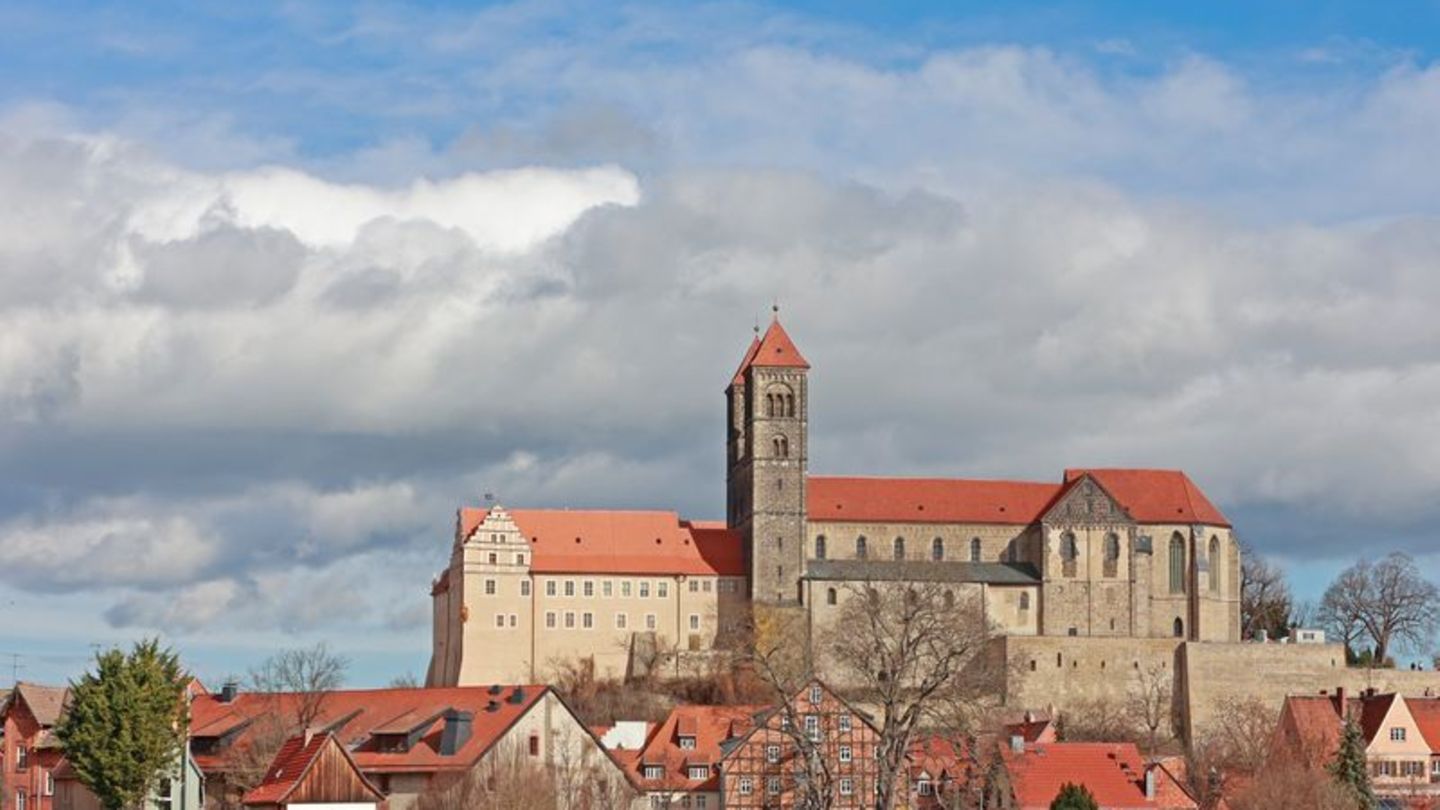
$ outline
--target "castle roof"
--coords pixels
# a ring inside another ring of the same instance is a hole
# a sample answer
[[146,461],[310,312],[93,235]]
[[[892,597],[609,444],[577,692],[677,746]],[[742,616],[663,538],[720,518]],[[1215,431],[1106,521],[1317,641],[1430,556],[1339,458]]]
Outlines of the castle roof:
[[[722,522],[683,520],[673,511],[517,509],[508,511],[520,533],[529,541],[532,556],[531,569],[534,573],[701,575],[705,576],[746,576],[743,547],[738,534],[727,529]],[[485,520],[487,509],[461,509],[461,537],[468,537]]]

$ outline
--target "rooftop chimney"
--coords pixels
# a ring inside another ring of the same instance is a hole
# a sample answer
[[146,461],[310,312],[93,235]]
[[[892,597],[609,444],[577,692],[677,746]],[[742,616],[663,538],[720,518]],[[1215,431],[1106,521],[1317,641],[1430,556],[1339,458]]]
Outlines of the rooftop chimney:
[[1343,718],[1347,716],[1346,695],[1346,689],[1342,686],[1336,688],[1333,699],[1332,700],[1338,714]]
[[1145,773],[1144,786],[1145,796],[1147,800],[1153,800],[1156,796],[1156,776],[1155,774],[1156,766],[1152,765],[1147,767]]
[[1023,716],[1024,722],[1028,724],[1035,722],[1035,716],[1033,711],[1027,710]]
[[471,735],[473,715],[469,712],[450,709],[445,714],[439,753],[443,756],[454,756],[469,739]]
[[234,701],[238,694],[239,684],[234,681],[228,681],[223,684],[220,694],[220,702],[225,703],[230,703]]
[[1012,751],[1016,753],[1024,753],[1024,737],[1019,734],[1012,734],[1010,738],[1010,746]]

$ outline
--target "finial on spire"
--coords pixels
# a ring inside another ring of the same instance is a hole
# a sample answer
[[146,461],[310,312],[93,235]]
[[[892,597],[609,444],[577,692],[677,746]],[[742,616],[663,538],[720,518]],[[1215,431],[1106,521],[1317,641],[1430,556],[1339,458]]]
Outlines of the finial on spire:
[[779,309],[778,298],[772,300],[772,320],[778,321],[778,315]]
[[759,317],[757,314],[753,327],[753,332],[757,340],[759,338],[760,330],[759,321]]

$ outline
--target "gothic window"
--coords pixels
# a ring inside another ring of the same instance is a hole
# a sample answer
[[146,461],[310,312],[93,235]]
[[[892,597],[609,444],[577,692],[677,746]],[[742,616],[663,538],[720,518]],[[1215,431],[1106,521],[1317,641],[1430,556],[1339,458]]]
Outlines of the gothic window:
[[893,550],[893,558],[896,560],[901,560],[905,559],[905,542],[903,537],[898,537],[894,539]]
[[837,591],[835,587],[827,588],[826,597],[826,603],[829,605],[833,605],[837,604]]
[[1173,623],[1173,635],[1177,638],[1184,638],[1184,624],[1181,618],[1177,617]]
[[1109,577],[1116,577],[1118,570],[1119,546],[1119,538],[1114,532],[1106,534],[1104,550],[1105,554],[1104,559],[1104,576]]
[[1077,540],[1073,532],[1066,531],[1062,536],[1060,552],[1062,561],[1062,574],[1066,577],[1072,577],[1076,576],[1078,552]]
[[780,458],[789,458],[788,445],[788,440],[786,436],[782,435],[777,435],[773,440],[775,457]]
[[1217,536],[1212,536],[1209,547],[1209,585],[1212,592],[1219,592],[1221,570],[1220,559],[1220,544]]
[[867,539],[862,535],[857,537],[855,547],[855,555],[856,559],[864,560],[868,558]]
[[1170,542],[1169,565],[1169,584],[1171,593],[1185,593],[1185,543],[1183,537],[1177,532],[1172,537]]
[[975,563],[980,562],[982,557],[982,544],[980,538],[976,537],[971,539],[970,544],[970,562]]
[[826,543],[826,539],[824,535],[818,535],[815,540],[815,560],[825,560],[827,554]]

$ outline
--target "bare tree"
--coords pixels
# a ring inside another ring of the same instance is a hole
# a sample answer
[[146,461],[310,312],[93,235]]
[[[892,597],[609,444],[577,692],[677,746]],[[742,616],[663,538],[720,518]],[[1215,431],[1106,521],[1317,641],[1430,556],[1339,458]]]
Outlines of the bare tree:
[[253,691],[272,694],[285,693],[294,695],[290,713],[297,731],[311,726],[320,715],[329,694],[342,686],[350,663],[348,659],[332,652],[324,642],[309,648],[298,648],[279,651],[250,672],[249,681]]
[[1153,664],[1135,672],[1126,697],[1126,710],[1135,723],[1145,731],[1147,742],[1147,753],[1155,753],[1158,744],[1160,728],[1168,723],[1172,725],[1172,735],[1175,730],[1171,721],[1173,716],[1172,684],[1173,676],[1167,668],[1159,664]]
[[902,766],[917,728],[944,697],[969,692],[980,695],[990,684],[981,651],[991,634],[978,597],[945,583],[927,582],[876,582],[847,586],[848,593],[833,622],[817,631],[813,646],[829,678],[849,691],[860,703],[878,708],[877,773],[877,807],[886,810],[895,806]]
[[1320,613],[1327,626],[1349,645],[1362,638],[1370,640],[1374,648],[1373,660],[1378,665],[1384,666],[1393,648],[1416,650],[1428,647],[1440,623],[1440,590],[1421,575],[1412,558],[1400,552],[1394,552],[1377,562],[1362,560],[1340,574],[1327,590],[1322,600]]
[[1254,697],[1227,697],[1217,701],[1204,733],[1194,740],[1188,750],[1186,771],[1191,791],[1200,801],[1203,807],[1215,807],[1219,800],[1231,792],[1227,780],[1233,775],[1249,776],[1258,773],[1271,755],[1273,731],[1278,720],[1276,706]]
[[541,766],[525,755],[519,745],[504,743],[489,754],[476,766],[458,777],[436,781],[418,795],[413,806],[414,810],[469,810],[482,807],[491,810],[559,810],[558,787]]
[[1356,801],[1332,779],[1292,762],[1283,762],[1266,768],[1263,777],[1251,780],[1247,788],[1227,800],[1233,810],[1273,810],[1277,808],[1305,808],[1309,810],[1356,810]]
[[394,689],[416,689],[421,688],[421,684],[413,672],[407,672],[391,679],[388,686]]
[[1291,619],[1292,597],[1283,573],[1280,569],[1247,546],[1241,546],[1241,625],[1243,638],[1255,638],[1259,630],[1265,630],[1272,638],[1288,634]]
[[1138,742],[1142,736],[1128,697],[1121,699],[1099,697],[1074,701],[1062,716],[1059,730],[1064,740],[1070,742]]

